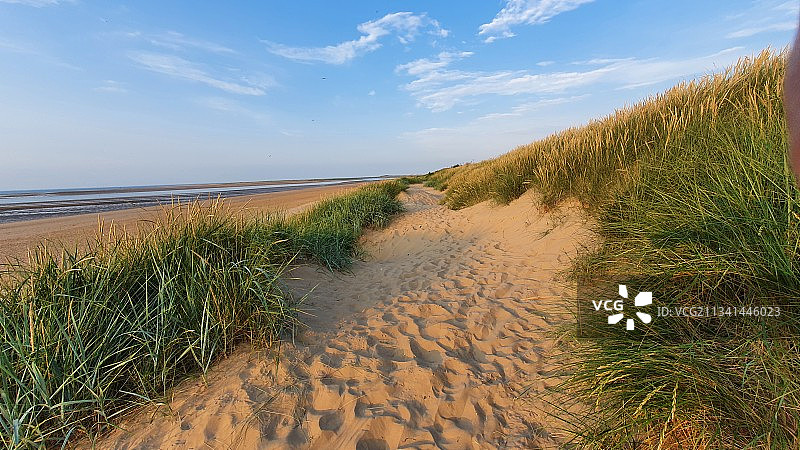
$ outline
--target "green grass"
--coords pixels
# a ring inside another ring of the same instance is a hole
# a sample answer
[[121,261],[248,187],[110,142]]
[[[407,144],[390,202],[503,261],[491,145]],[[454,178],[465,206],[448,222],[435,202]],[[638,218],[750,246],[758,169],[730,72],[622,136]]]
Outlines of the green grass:
[[798,191],[786,160],[786,128],[781,97],[786,56],[766,51],[714,76],[680,86],[583,127],[571,129],[522,147],[500,157],[458,169],[446,175],[446,204],[459,209],[488,199],[504,204],[532,188],[542,194],[545,205],[552,206],[569,197],[580,199],[597,216],[603,244],[576,262],[574,273],[580,286],[597,286],[609,282],[624,282],[654,290],[656,306],[733,306],[762,305],[781,306],[783,313],[780,318],[676,319],[656,318],[648,327],[638,323],[635,333],[588,321],[579,342],[581,359],[567,388],[590,407],[584,417],[574,418],[585,424],[581,444],[593,448],[741,448],[798,448],[800,444],[800,274]]
[[266,346],[294,328],[298,303],[278,287],[277,279],[295,257],[312,258],[334,269],[345,268],[358,253],[358,238],[365,227],[385,225],[402,208],[395,196],[407,186],[395,180],[366,186],[342,196],[324,200],[305,213],[295,217],[240,218],[219,207],[186,206],[186,212],[171,211],[166,218],[142,234],[121,236],[93,244],[87,251],[63,251],[57,255],[40,247],[26,263],[7,266],[0,276],[0,441],[7,447],[52,447],[96,435],[132,408],[166,397],[174,384],[194,373],[205,373],[214,361],[229,353],[237,343],[247,341]]
[[415,184],[423,184],[427,179],[428,175],[413,175],[401,177],[398,181],[402,182],[402,183],[410,185]]
[[452,176],[468,167],[468,165],[461,166],[460,164],[452,167],[446,168],[427,174],[423,182],[424,186],[432,187],[438,190],[443,190],[447,189],[449,180]]
[[402,211],[402,205],[395,197],[409,185],[403,181],[399,180],[367,186],[351,193],[324,200],[318,203],[314,208],[290,218],[279,225],[275,234],[285,241],[281,244],[289,254],[296,254],[314,259],[331,269],[345,269],[358,252],[357,241],[363,229],[372,226],[381,227],[386,225],[394,215]]

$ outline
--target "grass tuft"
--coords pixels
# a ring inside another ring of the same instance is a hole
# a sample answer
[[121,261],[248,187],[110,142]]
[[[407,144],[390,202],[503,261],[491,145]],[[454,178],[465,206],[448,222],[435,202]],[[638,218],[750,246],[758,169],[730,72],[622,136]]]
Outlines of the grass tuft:
[[358,253],[358,238],[365,227],[383,226],[402,209],[396,195],[407,186],[397,180],[365,186],[345,195],[324,200],[297,217],[240,218],[218,205],[209,208],[192,205],[168,212],[165,218],[139,234],[115,236],[95,243],[87,251],[63,251],[56,255],[44,248],[33,251],[29,261],[5,267],[0,276],[0,442],[9,448],[59,446],[80,438],[97,435],[126,412],[149,401],[165,398],[176,383],[193,373],[205,373],[214,361],[231,352],[237,343],[247,341],[266,346],[294,328],[298,303],[279,288],[278,278],[296,256],[313,258],[334,269],[345,268]]
[[643,445],[661,448],[798,448],[800,444],[800,236],[800,211],[797,188],[786,160],[786,130],[782,100],[785,54],[767,50],[752,58],[746,58],[722,73],[681,85],[583,127],[569,129],[490,160],[440,173],[448,207],[459,209],[488,199],[505,204],[532,188],[541,193],[545,204],[552,206],[569,197],[578,198],[598,215],[603,243],[576,263],[575,274],[580,287],[620,282],[653,290],[656,306],[781,307],[781,317],[759,318],[752,316],[709,319],[655,318],[649,326],[638,323],[634,332],[591,321],[583,323],[582,357],[569,386],[589,407],[582,444],[595,448],[639,448]]

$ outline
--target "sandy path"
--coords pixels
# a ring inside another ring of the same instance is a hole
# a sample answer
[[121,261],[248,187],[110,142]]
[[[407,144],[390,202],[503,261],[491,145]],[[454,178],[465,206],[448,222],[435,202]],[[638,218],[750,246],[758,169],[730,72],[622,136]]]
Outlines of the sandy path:
[[582,244],[592,241],[587,222],[577,207],[569,206],[543,215],[528,195],[503,208],[482,204],[455,212],[438,205],[440,193],[414,186],[402,197],[409,211],[385,229],[368,233],[364,243],[369,256],[354,266],[351,274],[330,274],[312,267],[296,268],[291,286],[300,295],[315,286],[306,303],[309,328],[293,343],[267,353],[242,349],[213,369],[205,383],[196,380],[179,388],[167,408],[131,419],[98,446],[122,448],[308,448],[329,449],[442,448],[505,448],[556,447],[567,439],[561,423],[547,412],[556,412],[549,404],[564,401],[551,388],[561,380],[556,373],[566,344],[558,342],[558,328],[572,320],[567,307],[571,292],[556,276]]

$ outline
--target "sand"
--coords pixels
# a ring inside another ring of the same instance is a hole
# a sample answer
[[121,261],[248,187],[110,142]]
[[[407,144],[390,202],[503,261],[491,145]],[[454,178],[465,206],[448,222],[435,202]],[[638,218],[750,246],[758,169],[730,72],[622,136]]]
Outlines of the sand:
[[[157,219],[164,211],[163,207],[155,206],[144,208],[135,208],[99,213],[40,219],[0,224],[0,264],[17,259],[26,260],[28,249],[43,243],[55,248],[65,245],[71,248],[95,237],[101,222],[106,230],[112,225],[122,229],[135,230],[140,222]],[[316,187],[229,198],[224,202],[234,210],[246,213],[264,211],[283,211],[289,213],[296,212],[325,196],[333,195],[364,183],[358,183],[345,186],[339,185]]]
[[554,388],[565,378],[561,366],[569,355],[569,343],[561,338],[561,328],[573,321],[569,308],[575,292],[560,274],[578,250],[594,241],[590,223],[577,205],[566,205],[545,214],[528,194],[504,207],[481,204],[455,212],[438,205],[441,193],[415,186],[401,196],[409,211],[382,230],[368,232],[363,241],[368,256],[354,265],[351,273],[330,273],[313,266],[297,267],[287,285],[298,295],[309,294],[305,302],[307,328],[294,341],[269,350],[240,349],[214,367],[205,378],[188,381],[176,388],[172,400],[157,408],[150,407],[132,416],[96,444],[102,448],[243,448],[383,449],[388,448],[554,448],[571,438],[559,408],[570,400]]

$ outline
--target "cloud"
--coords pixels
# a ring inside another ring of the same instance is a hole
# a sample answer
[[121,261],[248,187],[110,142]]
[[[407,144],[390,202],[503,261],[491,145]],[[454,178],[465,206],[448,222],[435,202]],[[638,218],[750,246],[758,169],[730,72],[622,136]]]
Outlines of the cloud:
[[574,96],[543,99],[531,102],[527,102],[513,107],[510,112],[500,113],[491,113],[480,117],[475,120],[492,120],[500,118],[514,117],[518,117],[530,112],[536,111],[549,106],[559,105],[568,103],[572,103],[589,97],[589,94],[583,94]]
[[374,96],[376,95],[376,91],[374,90],[372,90],[368,92],[369,97],[370,96]]
[[495,17],[491,22],[479,26],[479,35],[487,35],[485,42],[490,43],[499,38],[508,38],[516,35],[509,30],[513,26],[522,24],[533,25],[545,23],[557,15],[577,8],[583,4],[592,2],[594,0],[506,0],[506,5]]
[[489,114],[454,125],[433,127],[401,133],[397,139],[427,150],[433,155],[451,156],[453,161],[480,160],[490,156],[486,151],[509,149],[548,135],[558,130],[584,123],[604,110],[588,102],[581,103],[580,107],[559,105],[574,103],[590,96],[580,95],[550,98],[531,102],[525,102],[514,107],[509,112]]
[[788,22],[783,22],[750,27],[744,28],[726,35],[726,38],[740,38],[749,37],[760,33],[780,31],[790,31],[795,29],[798,25],[793,21],[786,21]]
[[224,54],[236,54],[236,51],[228,47],[213,42],[192,38],[175,31],[168,31],[163,33],[149,34],[138,32],[134,32],[126,33],[125,36],[137,39],[142,39],[153,45],[164,48],[182,51],[189,49],[194,49],[201,50],[206,52]]
[[214,110],[246,117],[258,122],[265,123],[270,122],[270,117],[268,114],[250,109],[233,100],[221,97],[204,97],[196,99],[196,103],[204,107]]
[[791,1],[784,2],[775,6],[773,9],[779,11],[787,12],[796,15],[800,12],[800,4],[794,0],[789,0]]
[[772,32],[791,31],[797,28],[797,17],[800,12],[800,5],[796,0],[783,2],[778,2],[774,0],[761,0],[738,14],[726,17],[727,22],[735,22],[735,28],[724,37],[731,39],[746,38],[759,34]]
[[64,3],[72,3],[74,0],[0,0],[0,3],[18,4],[23,5],[35,7],[39,8],[47,6],[52,6]]
[[569,64],[578,65],[605,65],[614,63],[618,63],[626,61],[632,61],[634,58],[594,58],[594,59],[574,61]]
[[639,87],[698,74],[732,64],[743,54],[744,47],[734,47],[711,55],[675,60],[625,58],[608,60],[604,63],[596,61],[598,66],[584,71],[560,71],[545,73],[534,73],[526,70],[506,71],[474,72],[436,68],[418,74],[417,78],[403,87],[417,100],[418,105],[436,112],[448,110],[455,106],[484,96],[549,95],[578,90],[594,84],[605,83],[621,89]]
[[635,88],[673,80],[711,73],[713,71],[719,71],[733,64],[743,57],[749,55],[743,46],[729,48],[710,55],[690,58],[670,60],[664,60],[656,58],[645,59],[625,58],[608,66],[613,68],[612,75],[608,81],[623,84],[618,88],[625,89]]
[[129,58],[147,70],[168,75],[177,78],[201,83],[234,94],[259,96],[265,94],[265,89],[271,85],[268,78],[257,81],[242,77],[237,81],[230,81],[211,75],[197,64],[176,56],[158,53],[144,52],[129,53]]
[[5,51],[35,58],[42,62],[74,70],[83,70],[79,67],[64,61],[32,46],[27,44],[9,41],[2,38],[0,38],[0,51]]
[[127,93],[128,91],[123,85],[122,83],[112,80],[105,80],[102,85],[94,88],[94,90],[99,92],[114,93]]
[[414,14],[410,12],[398,12],[389,14],[379,19],[359,24],[357,29],[362,35],[357,39],[323,47],[293,47],[268,41],[261,41],[267,45],[268,52],[293,60],[311,62],[322,62],[330,64],[343,64],[359,56],[376,50],[381,47],[380,39],[393,33],[401,43],[406,44],[414,40],[421,30],[427,28],[431,34],[445,38],[450,33],[441,27],[437,21],[429,18],[424,14]]
[[405,64],[398,65],[395,70],[397,73],[404,72],[410,75],[418,75],[438,69],[444,68],[454,61],[462,59],[473,55],[475,53],[464,51],[462,52],[442,52],[437,55],[437,59],[432,60],[425,58],[415,60]]
[[536,63],[537,66],[544,67],[549,66],[555,63],[556,62],[551,60],[547,60],[545,61],[541,61]]
[[611,68],[603,68],[585,72],[557,72],[542,74],[534,74],[523,71],[471,72],[452,71],[433,73],[409,83],[406,87],[417,100],[418,104],[436,112],[445,111],[468,99],[488,95],[550,94],[585,85],[598,81]]

